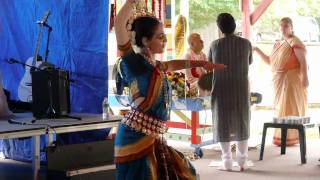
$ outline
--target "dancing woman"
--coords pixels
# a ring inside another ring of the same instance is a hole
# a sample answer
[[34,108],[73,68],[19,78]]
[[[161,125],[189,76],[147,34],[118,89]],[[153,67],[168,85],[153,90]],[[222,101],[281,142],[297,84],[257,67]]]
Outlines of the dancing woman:
[[[117,169],[117,179],[122,180],[137,179],[141,180],[146,179],[196,179],[196,174],[195,170],[188,160],[182,154],[171,147],[167,146],[163,138],[163,134],[167,129],[164,122],[169,119],[168,114],[170,106],[170,85],[166,78],[166,71],[173,71],[186,68],[199,67],[203,67],[208,70],[224,68],[224,65],[218,65],[203,61],[176,60],[164,62],[154,60],[155,54],[163,53],[167,40],[164,33],[163,24],[155,17],[145,14],[140,15],[134,14],[133,10],[137,5],[138,2],[134,0],[127,0],[118,14],[115,21],[115,29],[118,47],[121,52],[121,58],[118,64],[118,71],[121,77],[123,83],[127,84],[130,90],[131,106],[131,111],[127,113],[119,126],[115,141],[115,161]],[[137,50],[133,50],[132,44],[139,48]],[[135,16],[135,18],[130,17]]]

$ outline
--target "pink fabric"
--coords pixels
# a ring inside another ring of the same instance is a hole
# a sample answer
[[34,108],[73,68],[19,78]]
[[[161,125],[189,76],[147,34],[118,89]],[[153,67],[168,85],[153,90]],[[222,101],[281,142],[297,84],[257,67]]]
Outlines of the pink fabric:
[[[202,77],[200,76],[206,73],[206,72],[203,68],[197,67],[199,68],[195,68],[187,69],[185,71],[186,73],[186,77],[190,84],[190,91],[194,91],[198,92],[197,84],[198,78]],[[201,54],[195,54],[190,48],[187,53],[188,54],[185,54],[184,58],[190,60],[207,60],[206,55],[202,52],[199,53]],[[204,95],[204,92],[200,92],[200,96]]]

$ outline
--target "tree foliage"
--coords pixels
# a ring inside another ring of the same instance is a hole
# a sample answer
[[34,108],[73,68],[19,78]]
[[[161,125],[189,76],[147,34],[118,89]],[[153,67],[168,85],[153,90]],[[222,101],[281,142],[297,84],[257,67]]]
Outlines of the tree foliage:
[[[317,19],[318,23],[320,23],[320,12],[317,7],[320,7],[320,0],[289,0],[291,1],[285,0],[274,0],[269,7],[254,26],[256,30],[263,31],[277,31],[279,26],[279,20],[283,17],[287,16],[289,17],[300,16],[313,17]],[[263,0],[253,0],[254,6],[256,6]]]
[[[320,25],[320,13],[319,9],[320,5],[320,0],[274,0],[269,7],[254,26],[254,28],[260,30],[277,31],[278,29],[279,20],[285,16],[304,16],[313,17],[317,19]],[[239,7],[239,0],[189,0],[189,20],[190,30],[200,29],[210,23],[215,21],[218,14],[223,12],[227,12],[233,15],[237,20],[241,20],[242,14]],[[176,0],[176,14],[178,15],[180,11],[179,8],[180,0]],[[253,10],[259,3],[263,0],[253,0]]]
[[[201,28],[215,21],[218,14],[223,12],[227,12],[233,15],[236,19],[240,19],[241,17],[241,13],[239,9],[239,0],[189,0],[189,20],[190,30],[200,29]],[[179,14],[179,8],[180,0],[176,0],[176,14]]]

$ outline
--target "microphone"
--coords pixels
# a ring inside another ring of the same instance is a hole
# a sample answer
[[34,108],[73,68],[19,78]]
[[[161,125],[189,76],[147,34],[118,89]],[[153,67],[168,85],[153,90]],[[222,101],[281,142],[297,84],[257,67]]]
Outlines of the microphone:
[[46,25],[46,21],[47,21],[50,14],[50,11],[46,11],[45,14],[40,21],[36,21],[37,25],[38,24]]
[[36,21],[37,24],[41,24],[45,25],[48,24],[44,21],[42,20],[38,21],[40,20]]

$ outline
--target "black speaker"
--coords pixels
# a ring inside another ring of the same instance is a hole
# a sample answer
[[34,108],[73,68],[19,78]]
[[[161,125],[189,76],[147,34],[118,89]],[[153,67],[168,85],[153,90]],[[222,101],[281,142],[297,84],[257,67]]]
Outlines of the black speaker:
[[47,147],[46,150],[47,162],[46,166],[47,172],[47,180],[79,180],[83,179],[98,180],[111,180],[116,179],[116,167],[114,163],[114,144],[113,140],[102,140],[104,141],[99,141],[83,143],[79,144],[61,145],[56,145]]
[[47,68],[49,69],[31,71],[32,83],[32,110],[34,117],[39,118],[57,118],[66,115],[70,114],[70,91],[69,76],[68,71],[57,69],[51,68]]

